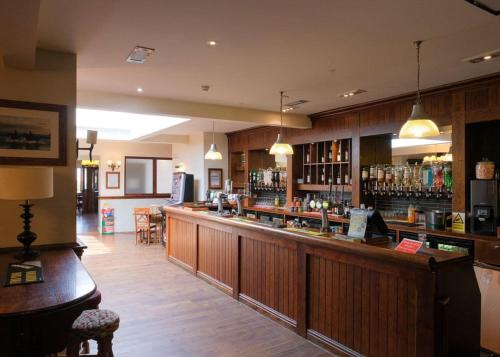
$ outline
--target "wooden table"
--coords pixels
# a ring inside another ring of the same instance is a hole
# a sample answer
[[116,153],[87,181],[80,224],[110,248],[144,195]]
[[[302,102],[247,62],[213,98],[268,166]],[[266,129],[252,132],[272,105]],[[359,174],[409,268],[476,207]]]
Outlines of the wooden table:
[[43,268],[44,282],[32,284],[7,287],[2,286],[5,280],[8,264],[15,261],[11,253],[0,254],[0,278],[2,282],[0,289],[0,356],[42,356],[60,351],[65,348],[69,331],[73,321],[83,310],[97,308],[101,299],[100,293],[96,289],[95,283],[72,249],[49,249],[41,251],[40,258]]

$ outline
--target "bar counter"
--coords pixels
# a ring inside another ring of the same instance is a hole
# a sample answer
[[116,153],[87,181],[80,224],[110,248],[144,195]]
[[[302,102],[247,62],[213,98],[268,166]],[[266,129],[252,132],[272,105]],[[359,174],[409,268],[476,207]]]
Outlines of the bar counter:
[[224,218],[210,212],[191,211],[166,206],[168,235],[167,248],[168,259],[215,286],[231,296],[270,317],[304,337],[340,355],[355,356],[430,356],[479,355],[480,307],[480,294],[473,268],[473,258],[462,254],[425,249],[415,255],[396,252],[393,244],[371,245],[341,240],[330,234],[319,235],[313,231],[275,228],[243,218]]

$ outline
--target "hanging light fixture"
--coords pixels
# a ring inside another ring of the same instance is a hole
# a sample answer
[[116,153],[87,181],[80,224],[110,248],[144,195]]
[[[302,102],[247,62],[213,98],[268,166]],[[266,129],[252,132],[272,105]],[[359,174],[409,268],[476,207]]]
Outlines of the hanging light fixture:
[[440,134],[438,127],[429,117],[425,112],[420,97],[420,46],[423,41],[415,41],[414,43],[416,47],[417,55],[417,93],[416,102],[413,106],[412,113],[406,122],[402,127],[399,134],[399,138],[419,138],[439,136]]
[[290,144],[283,142],[283,101],[283,96],[284,92],[282,90],[280,93],[280,131],[277,137],[276,141],[272,146],[268,154],[275,155],[293,155],[294,153],[293,149]]
[[215,130],[214,132],[215,125],[215,121],[213,121],[212,140],[212,144],[211,144],[209,149],[205,155],[205,159],[208,160],[222,160],[222,155],[217,149],[217,147],[215,143]]

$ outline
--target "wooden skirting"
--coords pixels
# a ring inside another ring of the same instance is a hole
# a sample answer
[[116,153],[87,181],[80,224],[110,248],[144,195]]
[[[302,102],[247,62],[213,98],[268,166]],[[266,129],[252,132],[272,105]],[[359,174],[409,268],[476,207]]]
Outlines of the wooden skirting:
[[358,353],[355,351],[337,342],[330,338],[329,338],[314,330],[309,329],[307,332],[307,338],[319,345],[325,348],[334,351],[335,355],[358,357],[363,357],[363,355]]
[[260,312],[283,325],[284,326],[293,330],[295,330],[297,326],[296,320],[291,319],[285,315],[280,313],[277,311],[243,294],[239,294],[239,300],[247,305],[252,308]]
[[200,271],[196,271],[196,276],[200,278],[210,284],[219,289],[225,293],[231,296],[233,295],[233,289],[230,287],[217,280],[206,274]]

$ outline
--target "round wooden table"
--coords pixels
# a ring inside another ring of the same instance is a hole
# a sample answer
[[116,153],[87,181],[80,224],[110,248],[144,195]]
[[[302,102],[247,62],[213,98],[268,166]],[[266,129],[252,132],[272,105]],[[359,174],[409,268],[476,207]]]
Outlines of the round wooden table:
[[0,356],[44,356],[61,351],[66,347],[68,336],[72,323],[83,310],[97,308],[102,298],[93,280],[72,249],[68,248],[41,250],[39,259],[42,263],[44,282],[12,286],[4,286],[9,263],[15,263],[12,253],[0,253],[0,278],[2,282],[0,289]]

